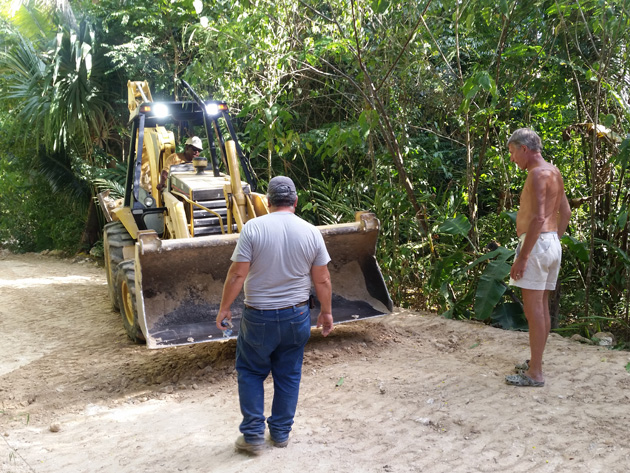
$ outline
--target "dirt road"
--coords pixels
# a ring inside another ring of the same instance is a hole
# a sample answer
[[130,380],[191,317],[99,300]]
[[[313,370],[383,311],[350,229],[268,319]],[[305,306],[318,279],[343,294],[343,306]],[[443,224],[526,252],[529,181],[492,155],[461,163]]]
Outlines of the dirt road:
[[0,472],[22,473],[219,472],[430,472],[626,472],[630,464],[630,375],[626,370],[630,354],[576,343],[552,334],[546,353],[547,385],[543,388],[518,388],[505,385],[502,378],[527,356],[527,334],[503,331],[475,323],[449,321],[436,316],[402,310],[381,319],[341,325],[325,340],[316,331],[307,347],[301,395],[290,445],[284,449],[270,448],[257,458],[238,454],[233,447],[240,421],[234,367],[234,340],[155,351],[131,343],[126,338],[118,315],[110,309],[104,271],[88,260],[62,260],[50,256],[0,254]]

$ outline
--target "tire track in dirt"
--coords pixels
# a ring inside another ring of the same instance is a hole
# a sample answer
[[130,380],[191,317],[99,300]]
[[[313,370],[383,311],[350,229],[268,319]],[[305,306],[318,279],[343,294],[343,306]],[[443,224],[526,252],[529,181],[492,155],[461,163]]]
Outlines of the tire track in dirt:
[[[477,323],[451,321],[429,314],[398,309],[392,316],[337,326],[331,336],[323,339],[315,330],[306,350],[300,402],[291,441],[287,449],[272,449],[256,459],[234,453],[233,444],[240,422],[234,365],[235,340],[151,351],[126,339],[119,316],[110,309],[103,268],[85,259],[65,260],[43,255],[1,255],[0,260],[0,414],[0,472],[12,473],[158,471],[219,472],[425,472],[625,472],[630,461],[629,428],[630,375],[625,369],[630,354],[593,346],[584,346],[552,334],[544,357],[548,384],[539,390],[506,386],[502,377],[527,356],[527,334],[503,331]],[[51,422],[59,423],[59,432],[48,431]],[[267,400],[272,392],[272,380],[266,382]]]

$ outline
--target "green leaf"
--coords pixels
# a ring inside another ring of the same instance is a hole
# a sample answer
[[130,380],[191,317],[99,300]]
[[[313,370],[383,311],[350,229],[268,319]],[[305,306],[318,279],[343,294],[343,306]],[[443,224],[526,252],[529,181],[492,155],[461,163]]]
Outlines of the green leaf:
[[491,319],[493,323],[498,325],[504,329],[511,330],[528,330],[528,325],[522,308],[519,303],[511,302],[502,304],[496,307],[491,315]]
[[473,262],[468,265],[462,272],[465,272],[471,269],[480,263],[493,258],[497,257],[497,261],[501,261],[504,262],[514,255],[514,250],[510,250],[504,247],[499,247],[499,248],[483,255]]
[[454,311],[455,307],[454,306],[445,312],[441,314],[441,317],[448,319],[452,319],[454,314]]
[[344,377],[342,377],[337,381],[336,386],[337,387],[339,387],[343,385],[344,381]]
[[488,92],[491,88],[492,84],[492,80],[487,72],[483,71],[478,77],[478,83]]
[[628,364],[627,362],[626,368],[625,366],[626,371],[630,372],[630,362]]
[[438,227],[437,232],[445,234],[458,235],[466,236],[472,227],[472,226],[465,215],[461,214],[456,217],[448,219]]
[[373,11],[377,14],[381,14],[385,12],[389,6],[389,0],[373,0],[372,3],[372,7]]
[[616,122],[616,116],[612,114],[608,114],[603,118],[602,123],[604,126],[609,128],[613,126]]
[[509,273],[511,268],[509,264],[499,261],[490,261],[480,279],[475,296],[475,316],[482,321],[490,317],[494,308],[505,292],[507,288],[503,281]]
[[475,80],[475,77],[470,77],[465,83],[462,89],[464,96],[467,100],[470,100],[474,98],[479,89],[479,87]]
[[502,281],[510,274],[511,266],[503,261],[496,260],[494,261],[490,261],[483,274],[482,273],[482,278],[486,277],[491,278],[498,281]]
[[617,255],[626,265],[630,265],[630,258],[627,253],[620,248],[618,246],[607,240],[597,238],[593,238],[595,242],[607,247],[614,251]]
[[587,263],[589,260],[589,248],[585,242],[581,242],[576,239],[570,235],[564,235],[561,240],[568,248],[574,255],[577,259],[583,262]]
[[516,220],[517,212],[509,212],[505,211],[501,213],[501,215],[502,217],[507,218],[513,222],[515,224],[516,224]]
[[482,71],[477,74],[477,81],[480,86],[486,91],[492,94],[495,99],[498,95],[497,87],[494,80],[487,71]]

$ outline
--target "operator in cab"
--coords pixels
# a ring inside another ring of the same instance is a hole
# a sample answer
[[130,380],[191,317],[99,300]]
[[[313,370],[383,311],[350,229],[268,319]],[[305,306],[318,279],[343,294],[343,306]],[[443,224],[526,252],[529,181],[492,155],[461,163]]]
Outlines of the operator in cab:
[[165,187],[169,172],[170,166],[185,163],[192,163],[194,158],[198,157],[200,152],[203,150],[201,138],[194,136],[187,139],[183,153],[173,153],[166,159],[160,177],[160,181],[157,186],[157,189],[161,191]]

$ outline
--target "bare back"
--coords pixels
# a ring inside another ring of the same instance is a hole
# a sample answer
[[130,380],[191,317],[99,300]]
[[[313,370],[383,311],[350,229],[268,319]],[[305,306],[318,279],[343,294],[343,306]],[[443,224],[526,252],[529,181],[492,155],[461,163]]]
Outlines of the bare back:
[[558,219],[560,210],[566,198],[563,179],[558,169],[550,163],[544,163],[528,171],[528,175],[520,199],[520,207],[517,214],[516,224],[517,236],[525,233],[534,219],[542,220],[542,226],[539,232],[547,232],[558,231]]

